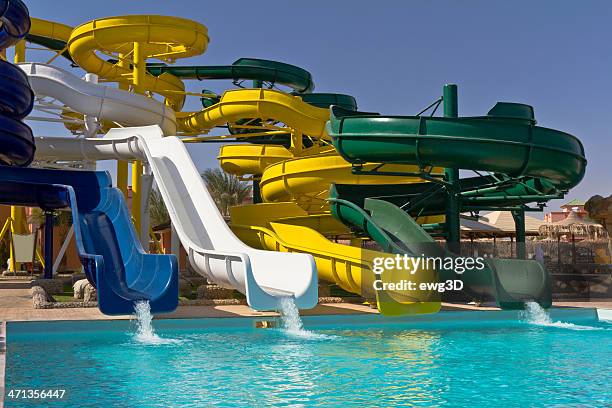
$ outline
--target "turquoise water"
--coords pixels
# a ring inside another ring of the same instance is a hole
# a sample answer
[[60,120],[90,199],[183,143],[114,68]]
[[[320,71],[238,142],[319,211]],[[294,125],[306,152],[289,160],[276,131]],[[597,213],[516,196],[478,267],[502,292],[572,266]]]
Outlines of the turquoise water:
[[[66,389],[65,400],[44,403],[50,406],[65,407],[295,406],[440,406],[444,407],[609,406],[612,402],[612,324],[593,321],[587,323],[567,324],[535,318],[535,323],[516,320],[493,322],[446,322],[431,324],[397,323],[373,326],[369,324],[318,325],[316,317],[304,322],[311,334],[287,333],[281,329],[227,328],[179,328],[158,330],[162,344],[142,344],[129,329],[35,334],[9,330],[6,389]],[[40,400],[16,400],[7,398],[6,407],[24,407],[42,404]]]

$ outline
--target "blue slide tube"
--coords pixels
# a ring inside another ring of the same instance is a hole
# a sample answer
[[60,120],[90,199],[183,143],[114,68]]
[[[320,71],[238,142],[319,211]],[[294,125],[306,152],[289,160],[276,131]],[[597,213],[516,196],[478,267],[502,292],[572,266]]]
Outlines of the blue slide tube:
[[174,255],[157,255],[145,253],[137,237],[122,193],[112,186],[108,172],[4,167],[0,173],[0,204],[11,204],[40,207],[47,212],[61,208],[71,208],[77,249],[88,280],[97,288],[99,308],[106,315],[130,314],[134,309],[134,301],[149,300],[152,313],[166,313],[175,310],[178,304],[178,262]]

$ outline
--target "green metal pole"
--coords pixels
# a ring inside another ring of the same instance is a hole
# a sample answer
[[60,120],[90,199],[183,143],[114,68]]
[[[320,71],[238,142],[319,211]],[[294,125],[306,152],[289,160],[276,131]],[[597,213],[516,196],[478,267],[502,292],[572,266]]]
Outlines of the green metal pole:
[[525,259],[526,252],[525,249],[525,239],[526,235],[525,230],[525,215],[524,211],[519,210],[517,211],[512,211],[512,215],[514,219],[515,225],[516,238],[517,248],[517,258],[521,259]]
[[263,84],[263,81],[261,80],[255,79],[257,80],[253,80],[252,83],[253,88],[262,88]]
[[[447,201],[446,220],[447,246],[455,251],[459,251],[460,235],[460,219],[459,215],[460,209],[460,198],[458,193],[459,189],[458,183],[459,181],[459,169],[455,168],[445,168],[446,181],[450,184],[448,191]],[[443,89],[444,117],[454,118],[458,118],[458,100],[457,85],[453,84],[446,84]]]

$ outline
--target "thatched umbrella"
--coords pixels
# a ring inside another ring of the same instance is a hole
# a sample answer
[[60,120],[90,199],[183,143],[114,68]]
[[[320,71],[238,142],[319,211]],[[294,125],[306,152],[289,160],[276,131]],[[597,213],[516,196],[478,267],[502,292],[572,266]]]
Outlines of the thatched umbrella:
[[[572,260],[574,264],[576,262],[575,239],[575,235],[586,236],[593,239],[597,239],[600,237],[605,236],[606,232],[602,225],[588,219],[580,218],[576,212],[571,211],[566,218],[560,221],[552,223],[545,223],[540,226],[539,231],[540,235],[551,238],[556,236],[558,243],[563,235],[571,235],[572,249]],[[560,246],[558,246],[558,259],[560,263]]]

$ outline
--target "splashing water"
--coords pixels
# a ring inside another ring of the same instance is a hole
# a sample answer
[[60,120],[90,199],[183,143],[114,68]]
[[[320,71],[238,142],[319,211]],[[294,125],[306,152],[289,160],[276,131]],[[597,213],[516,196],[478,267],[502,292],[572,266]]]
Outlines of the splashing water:
[[560,328],[574,330],[603,330],[599,327],[577,325],[570,323],[557,321],[553,321],[547,311],[535,302],[531,301],[525,303],[525,310],[521,311],[519,315],[522,320],[530,324],[539,326]]
[[136,319],[136,332],[134,336],[135,340],[141,343],[154,345],[171,344],[179,342],[177,339],[168,339],[162,338],[156,334],[152,324],[153,316],[151,312],[149,301],[137,301],[134,307]]
[[303,328],[303,323],[300,317],[298,309],[293,297],[283,297],[279,299],[279,312],[281,316],[282,326],[285,333],[291,336],[307,339],[326,339],[336,337],[312,332]]

